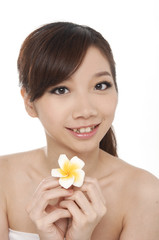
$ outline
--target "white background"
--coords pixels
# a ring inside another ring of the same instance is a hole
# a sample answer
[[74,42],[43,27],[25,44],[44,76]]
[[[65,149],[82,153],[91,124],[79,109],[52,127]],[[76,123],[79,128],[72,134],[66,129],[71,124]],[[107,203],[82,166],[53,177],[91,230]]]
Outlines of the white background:
[[90,26],[101,32],[109,42],[112,48],[117,66],[117,79],[119,90],[119,101],[114,125],[118,142],[118,148],[119,156],[126,161],[138,167],[144,168],[159,177],[159,75],[159,11],[158,0],[114,0],[104,1],[82,0],[78,1],[74,0],[51,0],[19,0],[9,1],[5,0],[0,2],[0,155],[9,154],[15,152],[24,151],[45,145],[45,136],[41,125],[37,119],[33,119],[28,116],[25,111],[18,84],[18,77],[16,63],[20,47],[23,41],[28,34],[36,28],[46,23],[57,21],[69,21]]

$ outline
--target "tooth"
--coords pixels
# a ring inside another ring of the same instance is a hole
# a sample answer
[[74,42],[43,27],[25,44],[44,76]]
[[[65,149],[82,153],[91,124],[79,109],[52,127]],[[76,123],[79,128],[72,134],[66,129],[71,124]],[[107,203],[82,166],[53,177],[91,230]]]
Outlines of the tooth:
[[88,126],[85,130],[86,133],[89,133],[91,130],[90,126],[89,128]]
[[79,130],[80,133],[85,133],[85,128],[82,128],[80,129]]
[[74,129],[72,130],[76,133],[86,133],[84,132],[88,133],[92,131],[95,127],[85,127],[87,128]]

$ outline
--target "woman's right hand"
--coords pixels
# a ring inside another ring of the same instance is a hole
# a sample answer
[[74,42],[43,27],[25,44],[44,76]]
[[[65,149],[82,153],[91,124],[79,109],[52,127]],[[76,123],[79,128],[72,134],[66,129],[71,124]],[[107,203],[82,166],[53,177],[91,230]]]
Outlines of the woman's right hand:
[[64,239],[67,227],[67,218],[70,218],[71,216],[70,212],[66,209],[61,208],[58,204],[63,198],[71,196],[73,192],[71,189],[67,190],[59,186],[59,184],[58,180],[53,178],[54,177],[50,177],[45,179],[39,184],[39,185],[33,196],[33,197],[28,205],[27,209],[26,209],[29,215],[29,216],[36,226],[40,237],[40,240],[62,240]]
[[106,213],[107,211],[105,199],[101,188],[97,179],[89,177],[85,177],[84,183],[83,184],[80,188],[74,187],[74,192],[71,196],[66,198],[59,203],[60,206],[66,209],[68,209],[72,216],[70,219],[68,227],[66,234],[66,240],[90,240],[94,230]]

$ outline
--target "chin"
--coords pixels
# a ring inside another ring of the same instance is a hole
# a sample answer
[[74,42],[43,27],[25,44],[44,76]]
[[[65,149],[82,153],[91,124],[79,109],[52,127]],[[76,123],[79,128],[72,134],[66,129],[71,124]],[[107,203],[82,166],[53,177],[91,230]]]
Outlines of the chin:
[[92,154],[92,152],[94,152],[98,150],[99,150],[99,144],[93,144],[95,145],[88,143],[90,144],[82,143],[84,144],[79,144],[77,147],[77,144],[74,148],[70,148],[77,154]]

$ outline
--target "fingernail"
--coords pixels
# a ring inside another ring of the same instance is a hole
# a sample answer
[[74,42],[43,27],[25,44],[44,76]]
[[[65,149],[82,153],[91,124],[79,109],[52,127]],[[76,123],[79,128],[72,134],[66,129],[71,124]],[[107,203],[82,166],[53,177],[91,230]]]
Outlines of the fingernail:
[[69,194],[73,194],[73,189],[68,189]]

